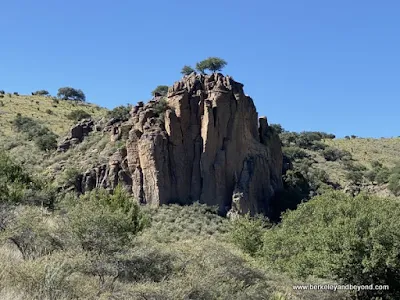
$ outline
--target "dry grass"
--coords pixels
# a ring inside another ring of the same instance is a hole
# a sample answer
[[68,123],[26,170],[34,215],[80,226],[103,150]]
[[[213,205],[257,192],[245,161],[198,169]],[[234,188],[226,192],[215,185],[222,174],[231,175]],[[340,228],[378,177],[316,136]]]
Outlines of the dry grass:
[[4,98],[0,98],[3,104],[0,108],[0,127],[4,135],[9,135],[13,132],[11,122],[15,117],[18,112],[23,116],[29,117],[44,123],[47,126],[55,133],[63,136],[74,123],[74,121],[70,120],[65,116],[74,110],[81,109],[92,115],[92,117],[97,118],[104,116],[106,109],[100,107],[94,104],[82,103],[75,101],[71,101],[59,100],[57,104],[51,97],[22,95],[18,96],[5,94]]
[[396,162],[400,161],[399,152],[400,154],[400,138],[382,138],[378,139],[366,138],[356,138],[354,139],[342,139],[328,140],[324,142],[330,146],[332,146],[350,152],[355,160],[361,164],[363,164],[367,167],[370,167],[370,163],[373,161],[378,161],[389,168],[394,166]]

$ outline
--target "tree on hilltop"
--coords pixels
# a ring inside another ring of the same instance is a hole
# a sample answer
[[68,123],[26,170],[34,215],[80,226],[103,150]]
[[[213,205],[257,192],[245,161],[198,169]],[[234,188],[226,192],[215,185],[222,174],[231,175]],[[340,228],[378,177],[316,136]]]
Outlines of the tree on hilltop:
[[69,100],[84,101],[86,100],[86,97],[82,90],[78,89],[75,89],[71,87],[63,87],[58,89],[57,97],[61,98],[65,100]]
[[187,65],[186,65],[182,68],[181,73],[181,74],[185,75],[189,75],[194,72],[196,71],[191,67]]
[[205,70],[209,70],[214,73],[214,72],[221,71],[227,64],[228,63],[224,60],[220,58],[216,57],[210,57],[196,64],[196,69],[203,74],[205,74]]

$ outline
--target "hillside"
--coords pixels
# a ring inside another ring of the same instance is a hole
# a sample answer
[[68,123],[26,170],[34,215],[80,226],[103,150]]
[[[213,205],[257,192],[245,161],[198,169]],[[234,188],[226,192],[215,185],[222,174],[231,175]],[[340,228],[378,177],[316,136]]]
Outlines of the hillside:
[[[287,132],[278,124],[268,124],[265,118],[258,119],[251,98],[243,93],[241,84],[221,75],[201,76],[177,82],[166,96],[155,97],[147,103],[118,107],[111,111],[84,102],[60,100],[50,97],[6,95],[1,99],[0,162],[0,254],[8,259],[0,261],[0,299],[208,299],[258,299],[281,300],[365,299],[386,295],[383,291],[296,290],[293,285],[316,284],[368,284],[371,277],[378,283],[391,285],[391,293],[385,299],[398,299],[398,279],[397,234],[400,230],[399,183],[398,153],[400,149],[400,138],[374,139],[353,138],[336,139],[333,134],[318,132]],[[221,178],[236,179],[235,191],[228,195],[237,211],[221,211],[221,203],[227,204],[220,191],[233,184]],[[188,162],[199,160],[199,135],[205,142],[203,166],[208,164],[212,167],[203,174]],[[79,110],[89,113],[93,121],[68,118],[70,113]],[[41,148],[38,142],[54,136],[58,136],[51,149]],[[195,202],[187,183],[198,193],[202,188],[207,198]],[[216,152],[218,144],[233,157],[225,161]],[[210,180],[187,180],[192,171]],[[185,199],[170,199],[176,196],[169,188],[173,185]],[[243,214],[262,212],[265,207],[269,218]],[[213,101],[197,101],[206,93]],[[60,147],[66,141],[75,141],[64,148]],[[217,170],[215,178],[209,175],[211,169]],[[229,144],[224,134],[237,143]],[[243,158],[231,150],[244,153]],[[258,181],[250,180],[255,173]]]
[[3,134],[7,136],[13,133],[11,122],[18,113],[24,116],[32,118],[45,124],[52,131],[58,135],[65,135],[70,128],[76,121],[68,118],[67,115],[76,110],[82,110],[90,114],[92,117],[97,118],[104,116],[106,109],[100,107],[94,104],[86,103],[78,101],[68,100],[60,100],[54,97],[23,95],[16,95],[9,93],[5,93],[1,99],[0,97],[0,129]]

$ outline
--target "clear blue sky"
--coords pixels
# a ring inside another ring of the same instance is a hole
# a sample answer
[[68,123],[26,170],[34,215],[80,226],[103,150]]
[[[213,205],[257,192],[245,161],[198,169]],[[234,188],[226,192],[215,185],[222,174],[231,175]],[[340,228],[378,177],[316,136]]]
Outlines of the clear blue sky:
[[13,0],[0,3],[0,89],[26,94],[39,89],[46,89],[55,94],[60,86],[70,86],[82,89],[87,96],[87,100],[109,108],[150,98],[150,92],[159,84],[170,85],[181,77],[180,70],[184,64],[193,64],[209,56],[220,56],[229,63],[224,72],[244,84],[245,92],[253,98],[260,115],[266,115],[271,123],[281,123],[286,129],[295,131],[312,130],[331,132],[340,137],[353,134],[366,137],[400,136],[400,1],[344,0],[326,1],[316,0],[292,1],[246,0],[221,0],[185,1],[79,0],[60,1],[48,0]]

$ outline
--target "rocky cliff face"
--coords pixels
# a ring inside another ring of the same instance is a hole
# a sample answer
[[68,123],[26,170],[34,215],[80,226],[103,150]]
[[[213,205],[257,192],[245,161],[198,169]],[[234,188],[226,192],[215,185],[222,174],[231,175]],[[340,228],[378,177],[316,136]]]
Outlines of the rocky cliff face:
[[280,139],[269,127],[265,117],[259,119],[252,99],[244,94],[243,85],[222,74],[198,75],[192,73],[170,87],[166,101],[162,100],[153,100],[146,104],[140,103],[132,109],[131,118],[128,122],[116,124],[110,129],[112,142],[126,136],[126,147],[111,157],[109,165],[101,166],[82,175],[78,183],[79,189],[83,191],[99,186],[114,188],[118,182],[124,183],[132,192],[135,198],[142,203],[157,205],[175,202],[190,203],[197,201],[211,205],[218,205],[222,213],[260,213],[269,214],[271,198],[277,190],[282,188],[282,154]]

